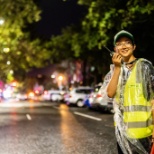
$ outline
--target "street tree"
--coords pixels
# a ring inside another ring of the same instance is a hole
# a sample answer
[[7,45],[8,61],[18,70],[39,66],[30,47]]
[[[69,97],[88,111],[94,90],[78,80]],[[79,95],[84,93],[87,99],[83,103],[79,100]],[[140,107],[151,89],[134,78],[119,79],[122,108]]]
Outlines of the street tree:
[[134,34],[137,45],[137,52],[138,56],[142,56],[147,58],[154,62],[154,61],[151,54],[153,50],[154,46],[152,42],[154,37],[154,32],[153,28],[154,24],[154,1],[152,0],[142,1],[144,0],[112,0],[108,1],[102,0],[98,0],[94,1],[90,0],[78,0],[79,5],[86,5],[88,8],[88,12],[83,21],[82,20],[82,25],[84,32],[83,34],[85,38],[84,40],[90,50],[92,50],[97,47],[101,50],[103,49],[103,46],[109,46],[111,49],[113,46],[113,37],[116,32],[122,29],[128,30]]
[[113,49],[113,38],[115,34],[118,31],[122,29],[128,30],[134,34],[137,46],[136,56],[143,57],[147,58],[153,62],[152,54],[154,46],[152,42],[154,37],[154,32],[153,28],[154,22],[154,1],[152,0],[143,1],[137,0],[110,0],[112,1],[98,0],[95,1],[91,0],[78,0],[78,4],[87,7],[87,13],[82,20],[81,24],[78,28],[74,28],[70,27],[62,31],[62,35],[57,36],[52,38],[52,49],[53,53],[59,54],[59,59],[61,56],[64,58],[70,57],[82,59],[86,65],[91,64],[89,65],[94,66],[99,73],[104,74],[106,73],[106,65],[109,71],[109,65],[111,62],[108,51],[103,47],[106,46],[110,49]]
[[20,76],[25,76],[26,71],[27,71],[32,67],[41,67],[48,56],[49,52],[45,49],[41,47],[41,40],[38,39],[32,40],[28,29],[29,25],[40,20],[40,15],[41,11],[34,1],[33,0],[29,0],[28,2],[25,0],[14,0],[16,1],[8,0],[0,0],[0,37],[1,35],[0,44],[0,69],[1,73],[0,75],[0,79],[5,81],[6,80],[10,77],[16,76],[18,78],[22,77]]

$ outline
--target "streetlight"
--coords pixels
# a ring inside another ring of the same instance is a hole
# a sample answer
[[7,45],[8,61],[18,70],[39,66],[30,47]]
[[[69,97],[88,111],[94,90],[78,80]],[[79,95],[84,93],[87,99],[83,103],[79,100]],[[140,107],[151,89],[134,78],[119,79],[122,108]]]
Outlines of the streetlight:
[[58,75],[58,80],[61,81],[62,81],[64,77],[60,75],[59,77]]
[[53,75],[52,73],[51,78],[54,79],[55,77],[54,73]]
[[58,78],[58,86],[61,91],[63,87],[63,81],[64,77],[61,75],[59,75]]

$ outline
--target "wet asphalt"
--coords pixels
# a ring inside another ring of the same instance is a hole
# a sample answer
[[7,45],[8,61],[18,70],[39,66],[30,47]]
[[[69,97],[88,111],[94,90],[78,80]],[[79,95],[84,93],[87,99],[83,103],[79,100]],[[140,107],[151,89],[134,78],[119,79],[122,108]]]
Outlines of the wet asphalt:
[[0,154],[117,154],[116,147],[116,142],[114,133],[113,118],[113,114],[103,112],[93,111],[86,108],[68,107],[65,103],[41,102],[26,102],[28,101],[20,102],[15,100],[8,102],[1,102],[0,105]]

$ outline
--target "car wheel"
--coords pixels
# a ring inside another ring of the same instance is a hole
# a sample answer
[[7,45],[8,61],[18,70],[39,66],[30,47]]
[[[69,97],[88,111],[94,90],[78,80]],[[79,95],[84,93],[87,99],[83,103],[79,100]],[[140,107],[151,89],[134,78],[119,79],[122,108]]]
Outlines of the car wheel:
[[78,100],[76,104],[77,104],[78,107],[83,107],[84,105],[83,100]]

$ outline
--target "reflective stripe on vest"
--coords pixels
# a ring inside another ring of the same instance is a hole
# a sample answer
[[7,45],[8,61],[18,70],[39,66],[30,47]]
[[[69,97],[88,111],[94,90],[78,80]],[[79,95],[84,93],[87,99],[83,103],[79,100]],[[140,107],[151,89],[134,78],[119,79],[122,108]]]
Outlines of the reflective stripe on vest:
[[[144,92],[142,83],[141,81],[143,80],[138,81],[137,77],[136,79],[137,64],[138,64],[140,60],[138,60],[133,69],[126,83],[124,91],[124,105],[123,103],[124,108],[123,119],[127,129],[127,135],[131,138],[144,138],[151,135],[153,130],[152,118],[151,107],[151,103],[144,98],[144,96],[143,92]],[[142,80],[142,77],[141,78]]]
[[145,121],[141,122],[143,121],[137,122],[129,122],[129,124],[128,126],[126,122],[125,125],[127,125],[127,128],[143,128],[149,126],[151,126],[152,122],[152,117],[151,119],[148,119],[145,124]]
[[130,112],[135,111],[147,111],[147,110],[151,111],[151,106],[135,105],[131,105],[133,106],[125,106],[124,109],[126,112],[132,111]]

